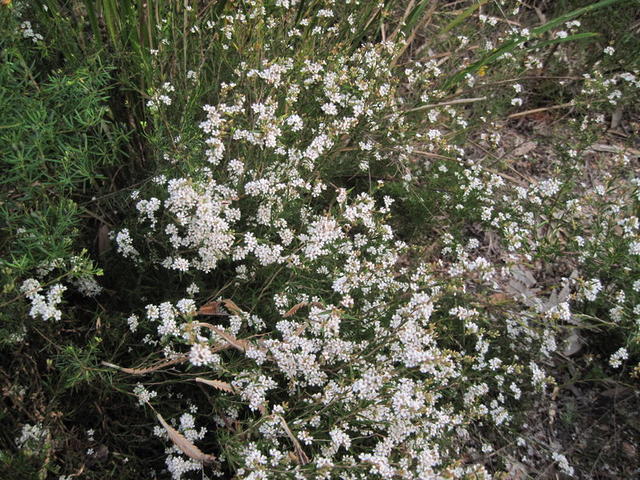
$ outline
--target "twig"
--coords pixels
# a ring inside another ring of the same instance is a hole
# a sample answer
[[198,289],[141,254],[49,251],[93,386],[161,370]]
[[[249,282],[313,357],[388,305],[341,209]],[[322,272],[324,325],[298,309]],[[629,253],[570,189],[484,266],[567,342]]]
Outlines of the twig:
[[591,150],[599,152],[622,154],[631,155],[636,157],[640,157],[640,151],[632,148],[624,148],[611,145],[599,144],[592,144],[587,151]]
[[424,110],[429,108],[433,108],[443,106],[453,105],[460,104],[472,103],[485,100],[488,98],[485,96],[480,97],[457,99],[439,103],[433,104],[428,104],[405,111],[404,114]]
[[545,107],[534,109],[529,110],[508,115],[507,118],[511,119],[546,111],[558,109],[567,108],[575,105],[572,101],[567,103],[553,106],[549,107]]
[[293,443],[295,452],[300,464],[304,465],[308,464],[310,460],[302,448],[298,440],[292,432],[288,426],[286,420],[282,416],[278,415],[273,415],[280,420],[283,427],[285,431]]
[[128,368],[119,366],[105,361],[101,362],[101,365],[116,369],[125,373],[133,375],[142,375],[153,372],[165,367],[185,362],[188,357],[186,356],[181,356],[170,360],[163,362],[158,363],[152,366],[144,368]]

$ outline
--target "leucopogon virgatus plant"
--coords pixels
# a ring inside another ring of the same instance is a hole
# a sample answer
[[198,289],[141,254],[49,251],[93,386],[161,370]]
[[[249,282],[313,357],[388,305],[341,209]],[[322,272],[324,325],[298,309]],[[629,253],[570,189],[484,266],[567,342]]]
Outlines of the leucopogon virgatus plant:
[[[230,469],[240,479],[295,478],[489,478],[482,457],[499,448],[502,441],[490,432],[517,428],[518,413],[526,396],[544,390],[550,380],[542,363],[555,348],[553,329],[558,318],[567,318],[565,300],[550,306],[531,304],[529,312],[498,312],[464,307],[464,292],[491,292],[501,281],[519,275],[505,266],[502,271],[477,252],[475,243],[446,247],[444,254],[454,257],[449,267],[413,259],[411,247],[398,240],[389,222],[394,199],[382,193],[385,179],[373,179],[348,189],[331,183],[337,172],[368,174],[391,164],[411,180],[410,155],[415,145],[430,141],[430,149],[450,149],[439,132],[413,133],[404,124],[402,99],[396,92],[393,43],[363,46],[351,54],[338,55],[331,61],[265,59],[255,68],[239,66],[232,81],[222,85],[220,102],[203,106],[200,142],[188,145],[188,160],[170,159],[169,173],[156,176],[148,189],[132,193],[140,224],[120,229],[114,236],[118,252],[140,265],[153,261],[184,283],[184,295],[150,305],[128,318],[130,329],[163,356],[157,365],[187,364],[184,383],[200,393],[195,380],[211,386],[214,408],[187,398],[191,411],[155,431],[169,442],[165,466],[176,480],[210,462],[214,475]],[[134,391],[141,403],[161,412],[165,393],[141,382]],[[476,459],[468,459],[471,432],[487,432]],[[214,449],[204,454],[194,444],[204,445],[215,428]],[[431,75],[431,66],[415,65],[408,75]],[[210,279],[213,273],[224,278],[214,289]],[[491,182],[475,185],[488,196]],[[480,171],[478,167],[464,171],[468,179]]]
[[[383,221],[388,209],[364,192],[353,197],[341,189],[334,196],[334,206],[318,215],[302,210],[296,220],[274,218],[271,226],[238,229],[243,219],[258,215],[259,205],[245,212],[239,199],[255,179],[234,188],[219,185],[205,175],[203,180],[167,180],[167,196],[160,204],[176,221],[165,226],[176,254],[163,262],[166,269],[207,270],[222,262],[236,264],[235,290],[239,292],[261,269],[270,269],[280,288],[266,288],[257,301],[266,306],[246,304],[242,297],[215,300],[199,307],[190,296],[149,306],[135,328],[146,332],[145,342],[162,348],[167,360],[182,358],[218,389],[220,409],[212,413],[219,430],[227,428],[220,458],[231,463],[239,478],[438,478],[442,475],[482,475],[483,466],[462,464],[460,449],[476,421],[498,426],[511,424],[511,409],[524,391],[545,387],[546,376],[535,363],[523,364],[517,355],[493,357],[494,339],[483,327],[479,312],[440,305],[447,292],[428,265],[397,268],[407,246],[395,240],[391,228]],[[201,467],[198,458],[186,459],[175,446],[167,456],[167,466],[175,478]],[[486,282],[493,275],[485,260],[464,261],[465,272],[476,271]],[[522,326],[512,326],[514,347],[522,348],[522,336],[531,344],[540,342]],[[443,324],[455,323],[468,350],[457,344]],[[193,442],[202,438],[190,419],[183,431]],[[290,195],[309,195],[309,185],[289,188]],[[152,398],[146,390],[139,391],[144,400]],[[250,312],[256,308],[266,313],[259,315]]]

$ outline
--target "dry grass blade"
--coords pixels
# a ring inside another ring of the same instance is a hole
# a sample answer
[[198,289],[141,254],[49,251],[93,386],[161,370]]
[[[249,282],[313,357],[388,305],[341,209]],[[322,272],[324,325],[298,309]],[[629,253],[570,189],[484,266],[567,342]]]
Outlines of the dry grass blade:
[[278,415],[277,416],[280,420],[283,427],[285,431],[291,440],[294,446],[295,453],[300,465],[305,465],[310,462],[309,458],[303,450],[298,440],[292,432],[288,426],[285,420],[282,416]]
[[230,393],[235,393],[235,390],[233,386],[226,382],[218,380],[210,380],[198,377],[194,380],[199,383],[203,383],[219,390],[224,391]]
[[212,455],[203,453],[202,451],[166,422],[158,412],[157,417],[160,422],[167,432],[170,439],[184,454],[196,460],[206,463],[210,463],[215,462],[216,458]]
[[157,363],[149,367],[141,368],[128,368],[119,366],[105,361],[101,362],[102,365],[133,375],[142,375],[154,372],[159,370],[165,367],[185,362],[188,357],[186,356],[181,356],[173,359],[162,362]]
[[243,352],[245,352],[248,346],[248,342],[246,340],[242,340],[238,339],[232,335],[225,332],[221,329],[215,326],[205,322],[198,322],[197,325],[203,327],[208,328],[213,331],[235,348]]
[[401,31],[405,24],[407,18],[413,9],[415,5],[415,0],[411,0],[407,6],[401,19],[396,29],[389,38],[389,41],[393,41],[398,35]]

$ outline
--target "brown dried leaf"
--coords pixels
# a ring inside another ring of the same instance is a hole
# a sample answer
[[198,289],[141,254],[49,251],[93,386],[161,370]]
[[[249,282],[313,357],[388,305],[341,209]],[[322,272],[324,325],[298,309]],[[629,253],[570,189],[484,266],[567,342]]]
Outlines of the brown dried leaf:
[[243,313],[242,309],[235,304],[231,299],[223,299],[222,302],[227,309],[237,315],[241,315]]
[[166,422],[158,412],[157,417],[160,422],[167,432],[170,439],[183,453],[193,459],[198,460],[204,463],[210,463],[215,462],[216,458],[212,455],[203,453],[202,451]]
[[301,303],[296,304],[283,315],[284,319],[294,315],[299,309],[307,305],[307,302],[299,302]]
[[302,324],[294,331],[294,335],[296,336],[300,336],[303,333],[307,326],[307,324]]
[[248,346],[248,342],[245,340],[238,339],[232,335],[225,332],[220,328],[205,322],[198,322],[197,325],[202,327],[209,328],[225,340],[231,345],[235,348],[243,352],[245,352]]
[[491,295],[490,295],[487,299],[488,304],[493,305],[503,305],[508,303],[511,301],[510,297],[503,293],[498,292]]
[[537,143],[530,141],[528,141],[516,147],[513,151],[513,156],[519,157],[527,154],[533,150],[537,147]]
[[295,305],[282,316],[285,318],[287,318],[296,314],[298,310],[304,307],[309,305],[314,306],[318,308],[322,308],[324,306],[318,302],[301,302]]
[[620,124],[623,114],[623,106],[619,105],[613,112],[611,116],[611,120],[610,127],[611,130],[616,130]]
[[571,331],[571,332],[565,340],[564,345],[562,352],[567,357],[571,356],[579,352],[582,348],[582,342],[580,337],[575,331]]
[[226,382],[218,380],[210,380],[198,377],[194,380],[197,382],[206,384],[220,390],[230,393],[235,393],[235,390],[233,386]]
[[100,255],[109,250],[110,246],[109,231],[109,227],[102,223],[98,229],[97,237],[98,251]]
[[220,311],[221,302],[213,301],[201,306],[199,310],[195,313],[198,315],[226,315],[225,313]]
[[638,457],[637,456],[637,449],[634,445],[626,441],[622,443],[622,450],[628,457],[633,459]]

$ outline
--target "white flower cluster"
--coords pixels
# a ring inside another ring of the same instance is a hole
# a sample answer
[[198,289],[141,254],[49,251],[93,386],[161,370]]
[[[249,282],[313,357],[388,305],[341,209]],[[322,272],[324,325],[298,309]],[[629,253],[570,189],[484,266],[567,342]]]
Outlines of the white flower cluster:
[[169,106],[172,104],[172,99],[168,94],[175,92],[175,87],[166,81],[163,85],[152,93],[151,98],[147,102],[147,107],[153,111],[157,111],[162,105]]
[[23,21],[20,25],[20,30],[24,38],[31,39],[35,43],[41,42],[43,40],[43,36],[41,34],[34,32],[30,21]]
[[139,405],[143,406],[151,400],[157,396],[157,391],[147,390],[142,384],[138,383],[134,389],[133,392],[138,398]]
[[591,301],[595,301],[596,297],[603,287],[599,279],[595,278],[588,281],[584,284],[582,293],[587,300]]
[[46,295],[40,293],[43,289],[39,281],[32,278],[24,281],[21,286],[21,291],[31,302],[31,308],[29,314],[33,319],[39,317],[43,320],[48,320],[52,319],[59,322],[63,313],[55,307],[62,301],[62,295],[67,288],[60,284],[56,284],[50,287]]
[[[182,479],[184,475],[189,472],[202,470],[203,466],[201,462],[191,458],[185,458],[177,446],[174,445],[167,449],[167,456],[165,460],[165,464],[173,479],[178,480]],[[195,442],[204,438],[208,431],[206,427],[196,428],[195,423],[195,417],[190,413],[185,413],[180,416],[178,425],[173,425],[188,441]],[[162,438],[167,438],[166,430],[158,426],[153,433]]]
[[115,239],[117,246],[117,251],[126,258],[136,258],[139,254],[137,250],[133,246],[133,240],[132,240],[128,229],[125,228],[118,232]]
[[99,285],[95,278],[87,276],[83,276],[73,280],[73,284],[77,287],[79,292],[84,295],[88,297],[95,297],[99,295],[103,290],[102,286]]
[[201,343],[197,343],[192,345],[189,355],[189,360],[192,365],[197,366],[201,366],[214,364],[220,362],[220,357],[212,352],[211,348],[207,344]]
[[48,435],[48,431],[42,424],[36,423],[35,425],[27,424],[23,425],[19,436],[15,438],[16,445],[20,448],[28,448],[32,450],[38,450],[42,448],[44,442]]
[[563,473],[571,477],[574,475],[574,468],[570,466],[567,459],[565,455],[557,452],[553,452],[552,457],[554,461],[558,464],[558,466]]
[[247,372],[239,375],[239,377],[231,384],[242,393],[240,393],[243,400],[245,400],[251,410],[257,410],[266,404],[266,393],[271,390],[277,387],[277,383],[271,378],[267,376],[259,374],[258,375]]
[[622,365],[622,361],[628,359],[628,352],[626,348],[622,347],[612,354],[609,360],[609,364],[614,368],[618,368]]

